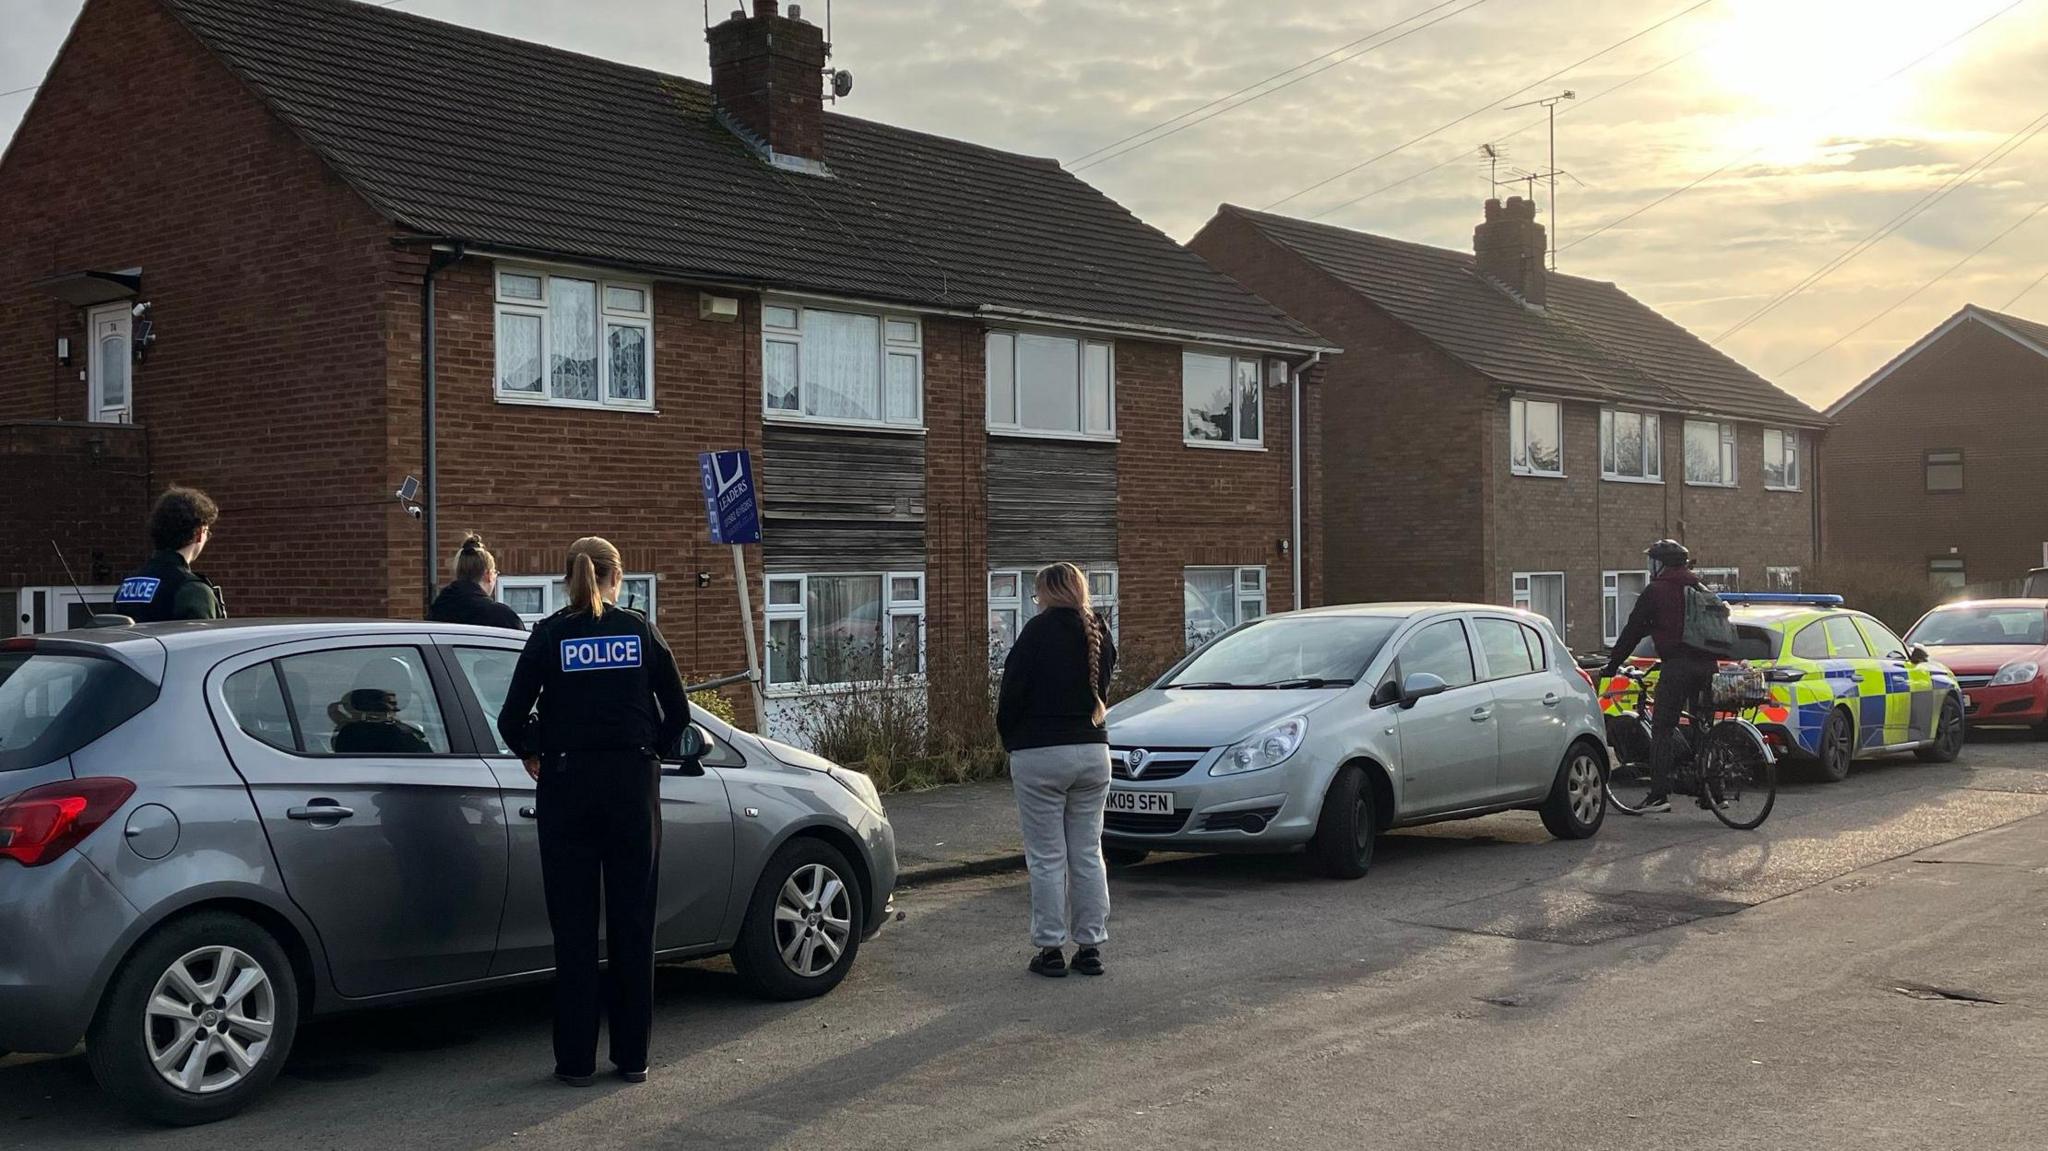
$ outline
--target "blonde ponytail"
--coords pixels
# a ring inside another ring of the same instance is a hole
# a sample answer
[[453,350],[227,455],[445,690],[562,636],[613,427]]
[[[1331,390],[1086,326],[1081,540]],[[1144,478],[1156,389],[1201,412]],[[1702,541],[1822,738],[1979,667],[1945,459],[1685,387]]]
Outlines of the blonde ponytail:
[[484,545],[484,541],[479,534],[472,532],[465,536],[451,564],[453,576],[456,580],[482,584],[489,575],[497,570],[496,558]]
[[588,612],[596,617],[601,617],[607,606],[603,592],[620,574],[622,563],[620,554],[615,546],[601,537],[590,536],[578,539],[570,547],[566,577],[566,604],[571,610]]
[[1097,617],[1094,612],[1086,578],[1076,566],[1070,563],[1058,563],[1037,572],[1035,583],[1036,597],[1041,608],[1067,608],[1079,613],[1086,638],[1086,671],[1089,689],[1094,702],[1090,723],[1101,725],[1106,719],[1106,706],[1102,694],[1101,658],[1102,636]]

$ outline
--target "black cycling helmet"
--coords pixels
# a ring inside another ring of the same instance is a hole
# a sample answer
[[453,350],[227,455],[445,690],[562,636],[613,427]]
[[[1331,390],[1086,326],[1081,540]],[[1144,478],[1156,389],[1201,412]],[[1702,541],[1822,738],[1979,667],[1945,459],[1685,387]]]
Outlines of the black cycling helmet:
[[1654,543],[1644,551],[1653,569],[1660,570],[1665,568],[1689,566],[1691,558],[1689,550],[1681,543],[1675,540],[1666,538]]

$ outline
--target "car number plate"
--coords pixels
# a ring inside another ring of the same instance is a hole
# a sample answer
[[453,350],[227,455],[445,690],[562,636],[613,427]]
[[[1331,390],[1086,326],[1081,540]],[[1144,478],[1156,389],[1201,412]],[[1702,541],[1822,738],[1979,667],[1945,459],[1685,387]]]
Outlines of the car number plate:
[[1170,815],[1175,811],[1173,792],[1112,790],[1107,794],[1106,811],[1128,813]]

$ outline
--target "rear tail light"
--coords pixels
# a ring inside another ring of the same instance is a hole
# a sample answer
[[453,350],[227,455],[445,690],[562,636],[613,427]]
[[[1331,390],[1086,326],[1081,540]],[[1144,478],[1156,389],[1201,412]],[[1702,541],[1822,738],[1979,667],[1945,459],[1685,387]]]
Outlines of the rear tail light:
[[10,859],[32,868],[56,859],[96,830],[123,806],[136,789],[131,781],[114,777],[95,777],[60,782],[28,789],[0,803],[0,858]]
[[1575,670],[1588,685],[1598,690],[1599,685],[1593,673],[1585,667],[1576,667]]

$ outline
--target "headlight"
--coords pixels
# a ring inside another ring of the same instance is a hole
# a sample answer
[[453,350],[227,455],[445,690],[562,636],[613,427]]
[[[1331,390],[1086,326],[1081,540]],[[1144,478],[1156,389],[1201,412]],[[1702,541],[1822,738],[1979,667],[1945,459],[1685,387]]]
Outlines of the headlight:
[[1989,686],[2014,685],[2032,682],[2039,675],[2039,664],[2034,662],[2016,662],[2002,667],[1991,680]]
[[883,814],[882,803],[877,789],[873,783],[865,774],[835,766],[828,769],[828,774],[853,794],[863,803],[878,814]]
[[1295,716],[1280,722],[1227,749],[1209,771],[1212,776],[1234,775],[1274,767],[1290,758],[1305,741],[1307,721],[1305,716]]

